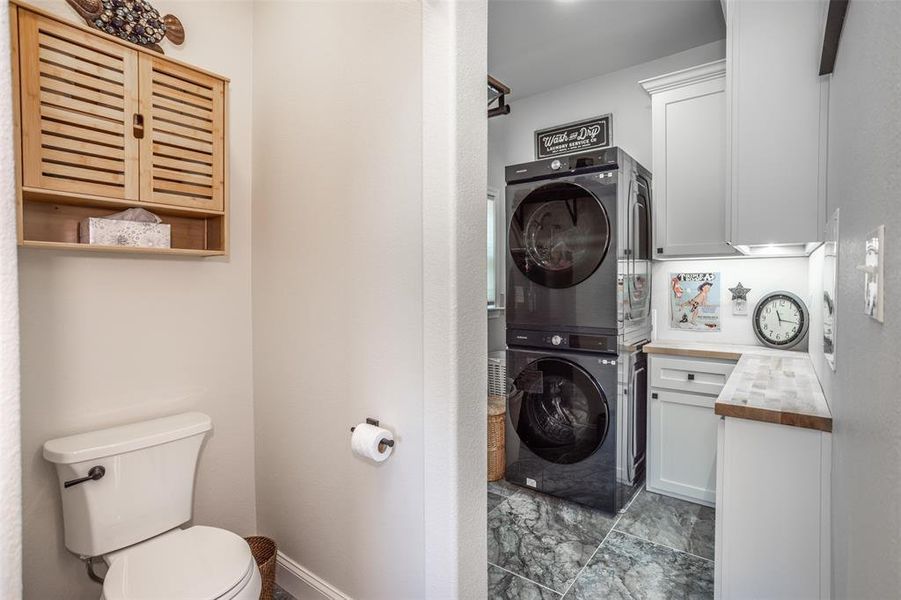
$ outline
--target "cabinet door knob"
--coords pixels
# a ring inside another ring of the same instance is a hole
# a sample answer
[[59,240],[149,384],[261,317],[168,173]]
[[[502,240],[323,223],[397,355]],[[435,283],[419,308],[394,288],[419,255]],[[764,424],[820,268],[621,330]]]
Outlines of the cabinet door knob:
[[651,396],[652,399],[658,399],[658,393],[652,393]]
[[133,133],[136,139],[141,139],[144,137],[144,117],[141,113],[136,113],[133,117]]
[[689,373],[687,377],[689,381],[693,381],[695,379],[695,375],[691,373]]

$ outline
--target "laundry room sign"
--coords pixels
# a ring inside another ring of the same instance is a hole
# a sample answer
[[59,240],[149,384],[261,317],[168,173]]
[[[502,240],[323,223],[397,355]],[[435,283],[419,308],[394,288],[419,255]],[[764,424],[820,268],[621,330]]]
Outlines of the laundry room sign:
[[611,146],[611,128],[612,114],[607,114],[601,116],[535,131],[535,158],[539,159],[568,154],[598,148],[605,148]]

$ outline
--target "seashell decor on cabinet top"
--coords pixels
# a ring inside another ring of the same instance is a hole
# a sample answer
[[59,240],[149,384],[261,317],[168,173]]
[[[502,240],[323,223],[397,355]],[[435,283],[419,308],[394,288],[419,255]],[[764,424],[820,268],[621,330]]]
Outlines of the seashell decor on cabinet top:
[[184,29],[179,19],[171,14],[162,15],[146,0],[67,0],[68,3],[90,26],[130,42],[150,48],[162,54],[163,50],[159,43],[165,38],[177,45],[181,45],[185,39]]

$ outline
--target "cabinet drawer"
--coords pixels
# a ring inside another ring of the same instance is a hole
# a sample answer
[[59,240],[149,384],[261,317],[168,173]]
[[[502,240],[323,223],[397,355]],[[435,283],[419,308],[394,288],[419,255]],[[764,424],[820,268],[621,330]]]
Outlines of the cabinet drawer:
[[722,389],[735,366],[735,362],[723,360],[687,358],[670,356],[651,356],[650,367],[650,387],[713,395],[718,395]]

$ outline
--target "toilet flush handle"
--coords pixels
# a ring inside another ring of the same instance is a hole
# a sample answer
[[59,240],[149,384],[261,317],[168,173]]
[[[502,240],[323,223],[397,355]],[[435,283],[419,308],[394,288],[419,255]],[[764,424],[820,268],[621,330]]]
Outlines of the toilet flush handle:
[[105,474],[105,468],[98,464],[97,466],[91,467],[86,477],[84,477],[64,482],[64,487],[67,488],[83,483],[90,480],[100,480]]

